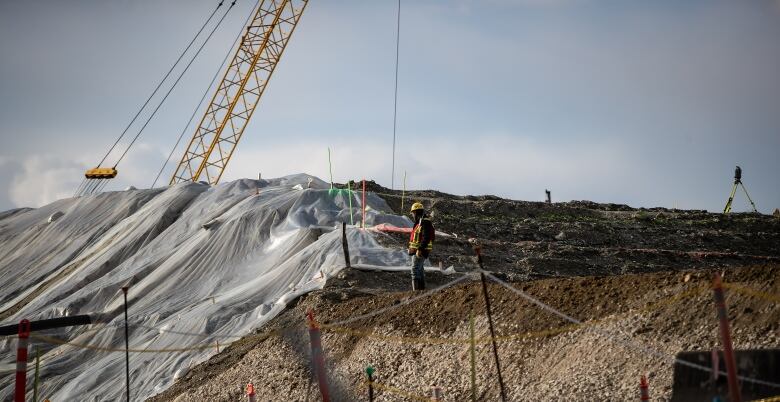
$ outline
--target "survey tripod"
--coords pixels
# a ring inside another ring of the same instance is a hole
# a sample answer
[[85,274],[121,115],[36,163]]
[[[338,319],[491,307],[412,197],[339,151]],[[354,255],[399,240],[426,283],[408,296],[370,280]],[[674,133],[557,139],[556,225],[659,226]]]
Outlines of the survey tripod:
[[736,166],[733,186],[729,197],[725,207],[723,213],[726,214],[730,213],[733,199],[737,190],[737,186],[741,186],[747,197],[753,209],[753,212],[758,212],[756,207],[754,203],[750,197],[744,185],[741,180],[741,175],[742,171],[740,167]]

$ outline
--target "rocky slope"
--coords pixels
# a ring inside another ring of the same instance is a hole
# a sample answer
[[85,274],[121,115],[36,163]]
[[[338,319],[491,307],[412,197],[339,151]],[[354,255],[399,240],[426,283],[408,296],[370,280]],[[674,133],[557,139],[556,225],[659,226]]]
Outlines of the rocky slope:
[[[389,190],[371,182],[367,187],[384,198],[396,213],[403,214],[413,200],[420,200],[426,205],[438,230],[454,234],[452,238],[439,237],[432,262],[473,268],[473,241],[481,242],[486,250],[486,264],[492,270],[506,273],[514,278],[583,275],[607,275],[707,267],[739,266],[780,260],[780,219],[767,215],[748,213],[722,214],[696,210],[682,210],[659,208],[639,209],[617,204],[597,204],[586,200],[552,204],[509,200],[491,196],[455,196],[433,191],[414,191],[406,193],[405,208],[401,209],[401,192]],[[401,247],[406,238],[395,234],[395,242],[385,242]]]

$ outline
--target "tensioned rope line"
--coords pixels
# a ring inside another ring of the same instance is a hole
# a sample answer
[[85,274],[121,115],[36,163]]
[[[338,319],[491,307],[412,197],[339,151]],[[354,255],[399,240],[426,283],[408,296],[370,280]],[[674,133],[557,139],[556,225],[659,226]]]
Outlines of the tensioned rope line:
[[[64,345],[84,349],[106,352],[125,352],[125,348],[116,348],[104,346],[99,346],[76,342],[68,341],[61,339],[32,333],[29,337],[34,338],[53,345]],[[163,353],[182,352],[198,350],[203,350],[211,348],[222,348],[230,346],[233,342],[221,343],[217,342],[207,344],[186,346],[182,347],[153,349],[145,348],[130,348],[129,351],[135,353]],[[274,336],[280,335],[295,327],[288,327],[257,334],[249,334],[243,337],[249,339],[257,339],[264,340]]]
[[[606,323],[626,319],[626,313],[647,313],[675,303],[689,297],[697,295],[707,288],[706,286],[697,286],[690,289],[676,293],[648,306],[621,314],[601,319],[590,320],[579,324],[572,324],[561,327],[513,334],[495,337],[496,341],[522,341],[526,339],[546,337]],[[320,325],[325,330],[331,332],[345,334],[353,336],[370,338],[384,341],[400,343],[445,344],[466,344],[472,342],[471,338],[458,338],[446,337],[442,338],[428,337],[397,336],[376,334],[367,328],[359,329],[326,325]],[[473,338],[476,343],[488,343],[492,341],[490,337]]]
[[363,319],[372,317],[397,308],[404,306],[431,295],[462,281],[469,278],[469,275],[462,275],[462,276],[445,284],[400,302],[391,306],[364,314],[352,317],[341,321],[330,323],[318,323],[324,328],[343,325]]
[[[711,368],[684,360],[679,359],[660,350],[629,340],[620,339],[612,333],[592,327],[590,329],[596,333],[606,338],[622,345],[628,348],[637,350],[693,368],[708,372],[712,372]],[[581,321],[554,308],[525,293],[521,290],[516,288],[486,271],[480,270],[489,278],[542,309],[552,314],[560,317],[575,324],[583,324]],[[737,376],[741,381],[745,381],[777,388],[780,388],[780,383],[776,383],[742,376]],[[720,370],[719,374],[726,375],[728,374]]]
[[230,55],[234,52],[236,45],[240,46],[240,40],[244,31],[250,20],[255,13],[258,6],[260,6],[259,0],[254,8],[252,9],[245,22],[241,27],[232,47],[228,51],[220,66],[215,73],[211,81],[199,102],[177,140],[150,188],[154,188],[157,182],[171,158],[176,149],[180,143],[197,113],[213,86],[220,73],[229,59]]
[[160,333],[167,333],[179,335],[190,336],[204,337],[225,338],[240,338],[253,336],[253,334],[240,335],[232,334],[212,334],[193,332],[174,330],[170,330],[157,327],[144,325],[140,324],[131,325],[131,327],[141,328],[158,331]]
[[87,177],[83,178],[82,179],[76,190],[74,192],[72,196],[73,197],[77,197],[80,193],[82,188],[86,182],[86,178]]
[[366,388],[370,385],[375,388],[386,391],[390,393],[400,395],[406,398],[418,401],[425,402],[435,402],[434,399],[422,396],[397,388],[380,383],[376,381],[363,381],[362,385],[363,384]]
[[[81,343],[67,341],[52,337],[31,333],[30,337],[50,344],[61,345],[65,345],[79,348],[105,352],[125,352],[126,348],[118,348],[98,346]],[[218,344],[207,344],[176,348],[151,349],[139,348],[134,348],[126,349],[130,352],[137,353],[157,353],[180,352],[209,349],[219,347],[224,347],[229,346],[229,343],[223,344]]]
[[[103,346],[99,346],[76,342],[68,341],[48,336],[31,333],[30,337],[50,344],[59,345],[65,345],[78,348],[106,352],[125,352],[126,348],[118,348]],[[213,343],[180,347],[172,348],[151,349],[147,348],[130,348],[129,351],[135,353],[161,353],[182,352],[198,350],[203,350],[213,348],[226,347],[233,343],[231,341],[226,343]],[[285,330],[274,330],[259,334],[247,335],[246,337],[250,338],[267,339],[276,335],[282,334]]]
[[[470,277],[468,275],[464,275],[452,281],[435,288],[394,305],[362,315],[352,317],[342,321],[331,323],[317,323],[324,328],[334,328],[338,326],[346,324],[366,318],[369,318],[414,302],[421,299],[429,296],[436,292],[440,291],[464,280]],[[245,335],[225,334],[210,334],[164,329],[157,327],[138,324],[131,324],[132,327],[138,327],[158,331],[164,333],[168,333],[191,336],[204,336],[228,338],[233,338],[250,337],[255,335],[249,334]]]
[[[328,324],[319,323],[320,327],[325,330],[337,333],[345,333],[357,336],[413,343],[469,343],[470,339],[419,337],[387,336],[375,334],[365,329],[360,329],[340,327],[340,323]],[[579,325],[570,325],[565,327],[520,333],[498,337],[497,340],[507,341],[526,337],[537,337],[571,331],[584,326],[594,325],[620,319],[620,315],[599,320],[592,320]],[[187,336],[221,338],[236,338],[251,337],[257,335],[252,333],[243,335],[196,332],[176,330],[135,323],[131,323],[130,328],[142,328],[160,332]],[[639,309],[638,312],[647,312],[655,310],[683,299],[697,294],[706,288],[706,286],[697,286],[690,289],[670,295],[662,300]],[[437,291],[450,286],[460,280],[460,278],[444,286],[440,289],[432,289],[431,293]],[[86,330],[81,334],[106,329],[104,328]],[[489,342],[490,338],[477,338],[478,342]],[[112,324],[105,324],[106,327],[122,325],[122,322]],[[394,305],[380,311],[384,312],[398,307]],[[420,300],[418,299],[408,301],[410,302]],[[423,294],[420,298],[427,296]],[[136,319],[144,316],[137,316]],[[211,299],[207,298],[202,301]],[[356,317],[360,319],[364,317]]]
[[[435,343],[466,343],[471,342],[469,338],[458,339],[449,337],[445,338],[417,337],[390,336],[378,335],[368,330],[343,327],[337,326],[348,321],[344,321],[331,324],[319,324],[324,329],[338,333],[347,333],[352,335],[382,339],[412,342],[416,343],[425,340]],[[620,315],[603,318],[557,328],[526,332],[497,337],[498,340],[511,340],[526,337],[538,337],[570,331],[580,328],[609,322],[621,319]],[[703,290],[709,289],[709,285],[699,285],[686,290],[672,294],[659,301],[638,309],[635,313],[647,313],[677,302],[683,299],[696,295]],[[157,331],[161,333],[166,333],[190,336],[222,338],[237,338],[258,336],[258,334],[247,334],[241,335],[197,332],[174,330],[131,322],[130,327],[142,328]],[[123,326],[121,322],[115,323],[97,323],[95,327],[81,331],[79,335],[106,330],[110,328]],[[768,300],[773,300],[774,296],[753,290],[747,287],[724,283],[724,288],[734,288],[734,290],[741,290],[748,294],[755,294],[760,297],[773,296]],[[432,293],[459,282],[462,277],[429,292]],[[404,301],[404,305],[429,295],[427,294],[422,294],[413,300]],[[380,313],[394,309],[399,306],[394,305],[380,311]],[[488,341],[488,338],[477,338],[477,342]],[[358,320],[366,317],[358,316],[353,319]],[[203,301],[211,299],[207,298]]]
[[82,180],[77,188],[74,192],[73,196],[71,197],[76,197],[81,191],[87,180],[86,178],[82,178]]
[[[356,336],[403,343],[455,344],[472,342],[470,338],[446,338],[424,337],[394,336],[377,334],[366,329],[359,329],[342,327],[332,324],[319,324],[323,329],[328,331]],[[592,320],[562,327],[507,335],[495,338],[500,341],[512,341],[520,339],[541,337],[558,334],[622,319],[620,315],[602,319]],[[170,333],[179,335],[216,338],[245,338],[262,337],[266,334],[243,334],[245,335],[195,332],[175,330],[135,323],[131,327],[147,329],[160,332],[162,334]],[[638,309],[635,313],[647,313],[677,302],[681,300],[698,294],[703,290],[708,289],[709,285],[699,285],[687,290],[670,295],[659,301]],[[114,327],[120,327],[121,323],[114,323],[100,324],[96,327],[82,331],[79,335],[105,330]],[[491,338],[482,337],[474,339],[478,343],[489,342]],[[381,311],[385,312],[397,306],[392,306]],[[731,286],[724,283],[724,287],[731,288]],[[740,286],[741,289],[751,289],[746,287]]]
[[[395,343],[408,344],[448,345],[471,344],[472,338],[422,337],[398,336],[376,334],[369,331],[354,330],[349,328],[335,327],[323,327],[323,329],[329,332],[344,334],[357,337],[366,338]],[[544,337],[550,335],[554,335],[575,330],[581,327],[580,325],[571,325],[566,327],[540,331],[534,331],[498,337],[494,338],[498,341],[521,341],[527,339]],[[483,344],[492,342],[492,337],[480,337],[472,339],[474,343]]]
[[391,185],[391,189],[394,189],[395,160],[396,146],[397,109],[398,87],[399,54],[400,44],[400,26],[401,4],[401,0],[398,0],[397,14],[396,45],[395,75],[394,103],[393,126],[392,158]]
[[780,303],[780,295],[768,293],[753,289],[752,288],[732,283],[724,283],[721,285],[725,288],[733,290],[738,292],[770,301],[777,303]]
[[[211,334],[203,332],[195,332],[174,330],[131,322],[128,324],[130,328],[142,328],[158,332],[162,334],[167,333],[181,335],[203,337],[226,338],[241,338],[247,336],[251,336],[252,334],[241,335],[229,334],[221,334],[217,333]],[[77,335],[81,336],[85,334],[103,331],[112,328],[118,328],[123,326],[124,322],[118,321],[120,322],[106,323],[97,323],[95,327],[80,331]]]
[[115,169],[136,141],[168,97],[180,81],[181,79],[195,60],[229,13],[233,8],[236,3],[236,0],[234,0],[222,16],[216,25],[212,29],[209,34],[180,74],[156,107],[138,132],[122,154],[118,159],[114,166]]
[[102,191],[108,183],[108,180],[103,180],[101,184],[100,182],[96,190],[97,193],[103,192]]
[[102,165],[102,164],[108,156],[113,150],[145,108],[170,75],[186,53],[197,39],[216,13],[219,8],[223,5],[224,0],[221,0],[217,6],[212,12],[183,51],[180,54],[177,59],[140,108],[130,122],[125,128],[120,135],[101,160],[98,166]]

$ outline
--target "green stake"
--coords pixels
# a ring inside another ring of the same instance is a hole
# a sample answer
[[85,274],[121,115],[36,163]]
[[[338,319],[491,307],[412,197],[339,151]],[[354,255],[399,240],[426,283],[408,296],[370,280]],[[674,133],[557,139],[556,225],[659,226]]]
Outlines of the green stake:
[[352,193],[350,183],[352,181],[348,181],[347,186],[348,186],[347,190],[347,194],[349,198],[349,202],[350,220],[350,224],[354,226],[353,217],[352,198]]
[[333,177],[332,170],[331,155],[331,151],[329,147],[328,148],[328,158],[329,166],[331,190],[333,189]]
[[366,368],[366,372],[368,380],[369,402],[373,402],[374,398],[373,381],[373,375],[375,371],[374,367],[369,366],[367,367]]
[[340,189],[334,188],[332,169],[331,156],[331,150],[328,146],[328,158],[330,177],[330,188],[328,193],[329,195],[334,197],[338,194],[340,193]]

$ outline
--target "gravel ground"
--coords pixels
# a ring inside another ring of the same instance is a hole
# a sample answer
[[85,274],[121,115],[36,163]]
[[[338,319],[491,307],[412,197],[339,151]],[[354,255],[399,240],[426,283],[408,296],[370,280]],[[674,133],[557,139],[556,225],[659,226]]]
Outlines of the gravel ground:
[[[326,323],[395,305],[412,295],[402,290],[408,283],[406,274],[372,273],[349,270],[323,290],[307,295],[261,330],[285,329],[279,336],[245,338],[206,363],[194,368],[154,401],[239,401],[246,383],[253,381],[260,401],[295,401],[318,400],[316,385],[309,385],[308,338],[303,319],[305,310],[313,309],[324,326],[323,341],[334,400],[367,400],[363,372],[369,364],[377,369],[377,381],[386,388],[377,391],[377,401],[406,401],[425,396],[433,384],[443,388],[446,401],[470,400],[470,377],[469,314],[474,314],[476,339],[476,383],[479,400],[499,400],[497,380],[480,282],[463,283],[371,318],[330,329]],[[514,286],[587,324],[575,327],[495,284],[489,286],[504,381],[510,401],[567,400],[625,400],[637,398],[639,375],[648,374],[653,400],[667,400],[671,397],[673,368],[671,357],[684,350],[709,350],[718,344],[717,325],[709,285],[712,272],[699,270],[598,277],[557,278],[514,282]],[[730,290],[727,299],[736,349],[780,347],[780,308],[775,301]],[[770,264],[725,270],[725,280],[769,294],[780,295],[780,265]],[[432,275],[432,283],[443,283],[454,278]],[[662,355],[650,354],[640,348],[652,348]],[[607,333],[619,342],[604,338]]]

